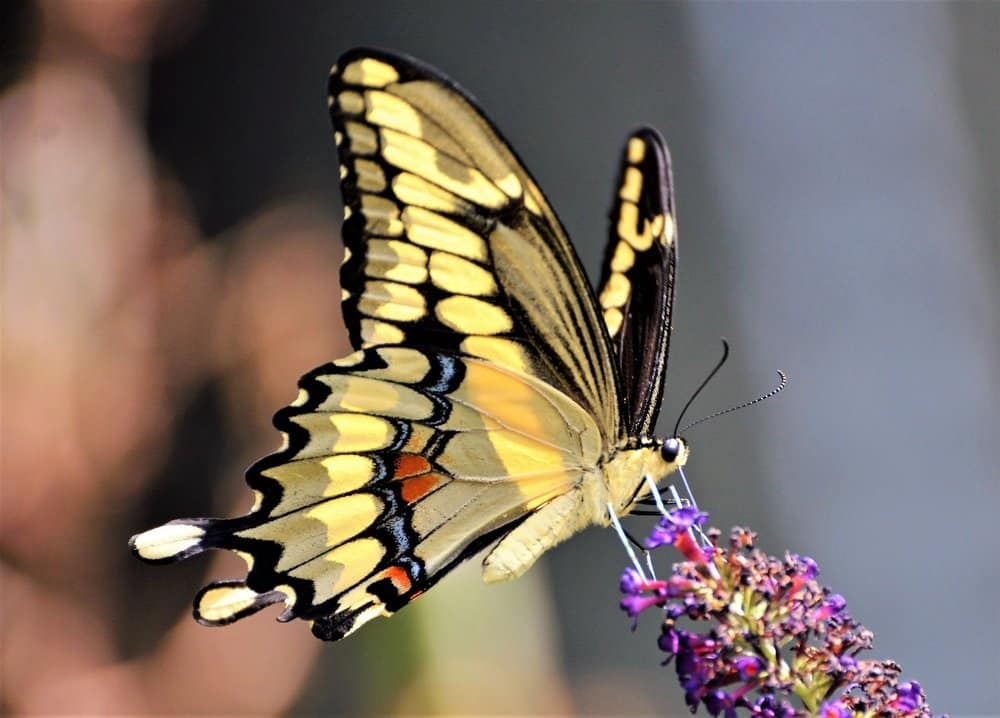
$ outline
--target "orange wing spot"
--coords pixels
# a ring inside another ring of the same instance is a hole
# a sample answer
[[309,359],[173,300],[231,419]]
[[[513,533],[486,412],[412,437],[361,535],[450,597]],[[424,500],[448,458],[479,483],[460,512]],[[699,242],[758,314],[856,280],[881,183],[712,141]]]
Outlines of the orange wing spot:
[[394,474],[393,478],[398,480],[420,475],[427,474],[431,469],[431,465],[425,457],[414,454],[404,453],[398,457],[395,463]]
[[439,474],[427,473],[422,475],[406,479],[403,483],[401,493],[403,500],[407,503],[411,503],[420,499],[432,490],[440,483],[442,478]]
[[398,566],[391,566],[383,572],[383,575],[390,580],[398,595],[402,596],[411,589],[412,584],[408,574],[404,569]]

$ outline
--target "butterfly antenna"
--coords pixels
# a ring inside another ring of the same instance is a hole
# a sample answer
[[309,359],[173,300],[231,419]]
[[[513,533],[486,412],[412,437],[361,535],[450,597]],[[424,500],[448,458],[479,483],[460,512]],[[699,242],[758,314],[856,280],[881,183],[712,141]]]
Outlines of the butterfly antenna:
[[701,423],[754,405],[762,402],[774,396],[780,392],[786,387],[788,382],[787,376],[782,370],[777,370],[781,382],[773,389],[767,393],[747,402],[709,415],[687,425],[681,431],[683,432]]
[[701,392],[708,384],[727,361],[729,354],[729,345],[726,339],[722,337],[723,351],[723,355],[717,364],[702,383],[695,391],[684,406],[678,417],[672,436],[678,436],[678,429],[685,414],[693,402]]

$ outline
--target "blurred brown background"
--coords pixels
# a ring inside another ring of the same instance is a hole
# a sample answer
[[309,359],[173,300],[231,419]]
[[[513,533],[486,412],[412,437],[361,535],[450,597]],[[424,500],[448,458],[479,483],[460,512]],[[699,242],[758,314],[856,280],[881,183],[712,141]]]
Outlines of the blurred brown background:
[[189,618],[190,599],[205,578],[237,575],[241,565],[220,557],[157,570],[130,558],[127,536],[176,516],[234,514],[250,506],[241,470],[278,443],[269,416],[293,397],[299,374],[347,351],[338,304],[340,192],[324,94],[327,69],[342,51],[363,44],[395,48],[436,65],[474,93],[527,162],[561,215],[590,274],[596,276],[619,144],[640,121],[658,126],[673,147],[681,249],[676,329],[662,429],[668,431],[680,406],[718,354],[718,336],[730,337],[735,358],[692,410],[696,416],[763,392],[780,366],[793,380],[780,400],[697,428],[689,475],[716,525],[748,524],[761,532],[764,548],[811,554],[855,615],[877,633],[875,656],[896,658],[925,687],[937,712],[995,715],[994,682],[1000,672],[998,419],[1000,415],[1000,213],[1000,3],[936,4],[368,3],[109,0],[21,0],[0,5],[0,141],[2,264],[0,563],[2,706],[6,713],[58,715],[271,714],[683,714],[672,668],[661,668],[651,621],[632,634],[615,604],[623,554],[611,533],[592,530],[553,552],[520,582],[484,588],[472,563],[389,622],[381,619],[341,644],[320,645],[302,624],[278,625],[269,613],[220,631],[198,627]]

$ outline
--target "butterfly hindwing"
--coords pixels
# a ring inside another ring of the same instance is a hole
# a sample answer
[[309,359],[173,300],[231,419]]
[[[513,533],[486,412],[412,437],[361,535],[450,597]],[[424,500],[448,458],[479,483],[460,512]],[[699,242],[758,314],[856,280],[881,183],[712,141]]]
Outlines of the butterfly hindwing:
[[[285,602],[285,618],[312,619],[317,636],[338,639],[372,617],[390,614],[433,584],[457,563],[514,528],[537,509],[572,491],[585,472],[594,470],[603,447],[600,432],[591,418],[571,400],[537,379],[486,360],[399,346],[370,347],[304,376],[298,401],[277,414],[274,424],[286,434],[286,447],[251,467],[246,478],[259,497],[252,513],[236,520],[179,520],[137,537],[132,547],[147,560],[177,560],[214,547],[234,550],[248,560],[246,581],[221,581],[204,588],[195,604],[199,621],[214,625],[232,622],[275,602]],[[518,574],[531,563],[507,553],[498,569]]]
[[626,142],[610,215],[609,238],[598,295],[604,320],[616,351],[618,366],[624,390],[626,432],[631,437],[649,436],[657,417],[662,397],[671,328],[677,250],[672,179],[669,154],[661,135],[650,127],[634,131]]

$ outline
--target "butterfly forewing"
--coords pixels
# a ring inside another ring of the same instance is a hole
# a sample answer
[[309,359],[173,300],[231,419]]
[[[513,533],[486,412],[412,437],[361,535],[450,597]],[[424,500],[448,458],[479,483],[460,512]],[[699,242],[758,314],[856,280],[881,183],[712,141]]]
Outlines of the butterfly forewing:
[[634,439],[649,436],[659,412],[667,361],[673,303],[677,249],[672,182],[669,154],[661,136],[654,129],[642,128],[629,137],[624,150],[610,216],[609,238],[598,295],[604,320],[616,351],[625,407],[626,433]]
[[610,347],[598,323],[599,312],[582,268],[556,216],[523,165],[466,93],[435,71],[412,60],[373,50],[354,50],[339,60],[330,79],[330,109],[338,143],[346,217],[343,234],[347,252],[341,280],[345,292],[344,315],[356,348],[393,342],[439,347],[489,359],[543,378],[589,410],[610,438],[618,438],[620,407]]

